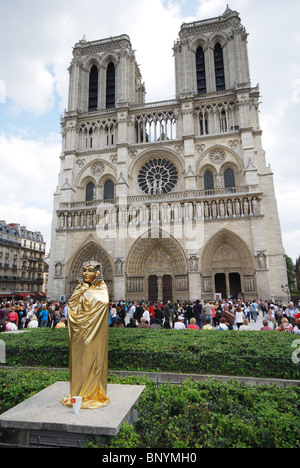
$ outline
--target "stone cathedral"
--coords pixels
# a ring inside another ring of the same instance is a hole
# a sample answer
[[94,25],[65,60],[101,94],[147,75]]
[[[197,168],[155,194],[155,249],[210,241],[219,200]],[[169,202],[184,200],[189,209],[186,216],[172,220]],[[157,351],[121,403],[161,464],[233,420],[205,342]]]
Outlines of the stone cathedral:
[[68,298],[76,287],[78,274],[84,261],[94,259],[102,263],[111,300],[178,300],[213,299],[217,296],[288,300],[280,287],[288,282],[272,172],[266,161],[259,119],[259,87],[251,85],[247,49],[247,34],[238,13],[228,8],[220,17],[183,24],[174,45],[176,95],[173,100],[146,103],[146,90],[129,36],[125,35],[89,42],[84,38],[75,45],[70,70],[68,109],[61,120],[63,142],[59,177],[54,199],[48,297],[52,299]]

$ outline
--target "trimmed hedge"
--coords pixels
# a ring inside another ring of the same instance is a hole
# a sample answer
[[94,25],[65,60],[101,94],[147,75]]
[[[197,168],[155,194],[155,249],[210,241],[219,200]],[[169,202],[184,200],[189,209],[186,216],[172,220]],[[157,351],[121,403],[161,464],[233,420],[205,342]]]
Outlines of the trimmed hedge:
[[[300,448],[299,412],[300,408],[300,388],[271,386],[251,387],[234,381],[223,383],[213,379],[205,382],[197,382],[191,379],[180,385],[157,385],[152,381],[140,377],[118,378],[111,375],[108,382],[122,384],[147,385],[138,404],[138,420],[135,427],[125,423],[115,438],[104,437],[91,441],[87,447],[114,448],[180,448]],[[68,371],[56,372],[52,371],[11,369],[0,371],[0,411],[5,411],[58,380],[69,380]]]
[[[289,379],[300,380],[299,366],[292,362],[292,353],[296,350],[291,346],[297,336],[281,332],[252,332],[230,331],[222,332],[218,331],[170,330],[121,329],[111,328],[109,332],[109,368],[114,370],[155,371],[241,376]],[[68,367],[68,337],[67,330],[45,329],[36,329],[20,334],[1,334],[1,338],[6,342],[6,364],[10,366],[27,366]]]

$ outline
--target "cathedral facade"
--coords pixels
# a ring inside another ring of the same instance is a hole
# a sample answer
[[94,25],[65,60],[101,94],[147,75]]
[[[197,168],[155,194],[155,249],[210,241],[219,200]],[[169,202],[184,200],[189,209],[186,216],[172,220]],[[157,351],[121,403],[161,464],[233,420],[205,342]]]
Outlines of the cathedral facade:
[[181,300],[213,299],[218,295],[235,297],[242,296],[246,299],[286,299],[280,286],[288,281],[272,172],[266,162],[259,119],[259,87],[251,86],[247,47],[247,33],[237,12],[227,8],[222,16],[182,25],[174,46],[176,95],[173,100],[149,103],[145,101],[146,91],[130,40],[126,35],[90,42],[84,38],[75,45],[70,69],[69,104],[61,123],[63,140],[60,171],[54,199],[48,297],[54,299],[72,295],[83,262],[92,259],[102,263],[111,299]]

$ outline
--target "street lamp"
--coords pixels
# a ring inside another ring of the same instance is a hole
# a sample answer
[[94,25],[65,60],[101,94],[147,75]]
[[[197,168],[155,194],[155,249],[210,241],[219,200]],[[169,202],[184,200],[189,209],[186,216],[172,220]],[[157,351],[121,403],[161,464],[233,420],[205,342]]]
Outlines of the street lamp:
[[281,287],[282,291],[288,295],[288,300],[290,300],[290,288],[288,283],[287,282],[284,286],[282,283]]

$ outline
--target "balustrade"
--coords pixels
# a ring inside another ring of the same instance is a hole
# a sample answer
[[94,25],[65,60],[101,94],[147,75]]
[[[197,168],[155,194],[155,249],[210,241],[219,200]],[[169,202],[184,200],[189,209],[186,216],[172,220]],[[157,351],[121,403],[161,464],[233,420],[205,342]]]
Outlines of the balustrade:
[[57,213],[59,230],[95,228],[103,229],[107,226],[132,226],[176,222],[174,221],[196,220],[200,219],[206,221],[221,219],[238,218],[262,215],[259,192],[252,192],[249,186],[247,193],[244,191],[240,192],[241,188],[231,189],[234,193],[230,193],[224,189],[220,189],[218,194],[213,191],[192,191],[167,194],[163,197],[146,196],[132,197],[122,200],[116,199],[111,203],[101,201],[92,208],[77,206],[73,204],[64,204],[66,209]]

